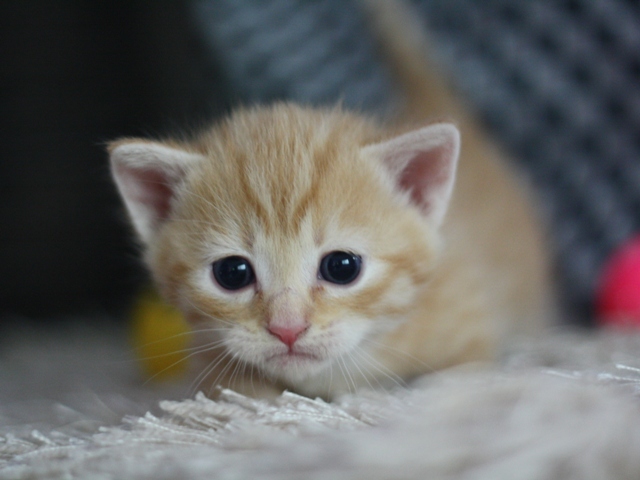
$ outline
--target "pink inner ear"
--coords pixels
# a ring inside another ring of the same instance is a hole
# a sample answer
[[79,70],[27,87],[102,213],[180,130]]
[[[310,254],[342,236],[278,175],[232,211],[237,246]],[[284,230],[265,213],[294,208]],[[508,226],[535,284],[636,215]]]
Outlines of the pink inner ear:
[[164,220],[169,216],[173,192],[171,180],[167,174],[161,171],[153,169],[144,169],[130,168],[128,171],[128,186],[131,190],[133,199],[146,207],[153,212],[153,217],[156,222]]
[[411,200],[417,205],[423,208],[425,213],[429,213],[433,207],[432,203],[450,180],[451,171],[450,164],[447,160],[450,156],[450,149],[446,147],[442,147],[431,150],[416,152],[412,159],[401,173],[399,179],[399,185],[402,189],[410,192]]

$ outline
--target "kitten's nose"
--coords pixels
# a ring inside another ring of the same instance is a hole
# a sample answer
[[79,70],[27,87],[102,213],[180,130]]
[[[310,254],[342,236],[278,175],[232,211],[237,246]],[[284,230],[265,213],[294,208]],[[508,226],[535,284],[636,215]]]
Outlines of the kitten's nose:
[[287,326],[270,325],[266,328],[271,334],[277,337],[286,345],[291,348],[298,338],[303,332],[307,330],[308,325],[302,324]]

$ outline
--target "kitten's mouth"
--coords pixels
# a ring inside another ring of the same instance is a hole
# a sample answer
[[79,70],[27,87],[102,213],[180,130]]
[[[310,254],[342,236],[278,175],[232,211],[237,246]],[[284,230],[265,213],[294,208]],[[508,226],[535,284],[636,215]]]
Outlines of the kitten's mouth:
[[315,354],[293,349],[294,350],[280,351],[266,357],[264,363],[264,368],[273,375],[287,382],[298,382],[324,369],[327,364],[326,358]]
[[267,360],[275,359],[280,358],[297,358],[315,360],[320,360],[317,356],[310,354],[302,352],[292,351],[281,353],[275,354],[267,358]]
[[266,359],[267,362],[275,361],[276,362],[283,362],[287,363],[293,361],[300,361],[317,362],[321,360],[321,358],[315,355],[290,349],[289,351],[284,352],[275,354],[268,357]]

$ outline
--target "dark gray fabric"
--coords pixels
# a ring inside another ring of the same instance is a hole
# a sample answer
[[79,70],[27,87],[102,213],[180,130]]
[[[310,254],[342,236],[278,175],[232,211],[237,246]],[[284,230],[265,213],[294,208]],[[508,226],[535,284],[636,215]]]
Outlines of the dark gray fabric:
[[384,110],[392,95],[393,88],[385,68],[377,59],[373,38],[369,35],[362,15],[355,2],[338,0],[303,1],[299,0],[275,0],[267,2],[224,0],[196,0],[193,5],[194,18],[199,29],[214,55],[220,58],[239,98],[246,103],[289,99],[312,104],[334,103],[341,99],[347,107],[368,110]]

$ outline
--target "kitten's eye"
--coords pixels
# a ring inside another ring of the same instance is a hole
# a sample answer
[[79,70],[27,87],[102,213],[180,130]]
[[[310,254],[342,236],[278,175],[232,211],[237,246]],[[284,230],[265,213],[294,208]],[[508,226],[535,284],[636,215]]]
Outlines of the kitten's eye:
[[350,253],[342,251],[335,251],[328,254],[321,260],[319,272],[321,278],[332,283],[344,285],[353,282],[358,276],[361,270],[362,261],[360,256]]
[[212,266],[213,272],[215,279],[220,286],[228,290],[238,290],[249,285],[255,281],[255,276],[251,265],[247,259],[239,256],[230,256],[214,262]]

